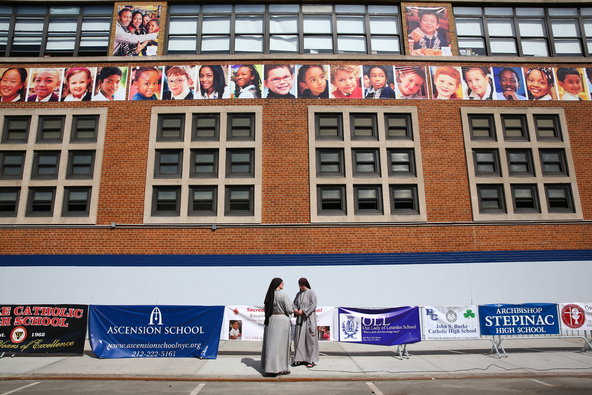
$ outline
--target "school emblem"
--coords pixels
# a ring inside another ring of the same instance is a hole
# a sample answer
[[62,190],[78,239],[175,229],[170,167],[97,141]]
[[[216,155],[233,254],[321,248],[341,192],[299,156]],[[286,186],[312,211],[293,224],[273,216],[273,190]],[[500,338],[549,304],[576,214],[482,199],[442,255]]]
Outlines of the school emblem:
[[359,330],[360,323],[356,319],[355,315],[346,315],[347,320],[342,322],[342,327],[341,325],[342,333],[346,335],[344,340],[356,340]]
[[449,310],[446,314],[446,318],[448,322],[452,323],[456,322],[458,317],[456,313],[452,310]]
[[11,341],[16,344],[21,343],[27,338],[27,332],[25,328],[21,326],[14,328],[11,333],[10,336]]

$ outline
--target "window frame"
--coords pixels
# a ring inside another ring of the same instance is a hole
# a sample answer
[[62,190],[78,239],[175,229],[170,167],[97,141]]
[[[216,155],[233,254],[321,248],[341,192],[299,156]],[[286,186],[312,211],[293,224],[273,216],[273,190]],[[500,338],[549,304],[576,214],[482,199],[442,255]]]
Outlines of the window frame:
[[[23,177],[24,169],[26,158],[26,151],[20,150],[2,150],[0,153],[0,180],[21,180]],[[20,165],[18,166],[20,170],[18,174],[12,175],[6,175],[5,172],[7,168],[15,168],[16,166],[12,164],[7,164],[6,157],[20,157]]]

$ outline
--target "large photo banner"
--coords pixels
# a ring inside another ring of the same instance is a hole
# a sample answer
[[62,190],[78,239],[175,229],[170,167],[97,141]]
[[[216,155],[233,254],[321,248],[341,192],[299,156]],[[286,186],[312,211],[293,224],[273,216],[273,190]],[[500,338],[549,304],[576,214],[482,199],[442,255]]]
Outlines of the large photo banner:
[[540,335],[559,334],[559,322],[557,314],[557,305],[550,303],[533,303],[529,304],[498,304],[480,305],[479,309],[480,327],[481,335]]
[[476,339],[480,337],[479,324],[478,307],[473,305],[465,306],[424,306],[422,309],[422,318],[423,316],[422,327],[423,335],[425,340],[446,340],[451,339],[455,340],[464,339]]
[[140,358],[163,357],[195,357],[209,359],[213,359],[217,357],[224,306],[113,306],[91,305],[89,319],[89,338],[93,352],[100,358]]
[[[253,306],[233,306],[225,306],[224,319],[222,327],[221,340],[228,340],[263,341],[263,336],[265,315],[263,307]],[[316,309],[319,341],[333,341],[334,337],[333,332],[335,307],[327,306],[321,306]],[[292,324],[295,325],[295,319],[292,317]]]
[[561,321],[561,330],[584,331],[592,331],[592,303],[561,303],[559,306]]
[[419,311],[419,307],[409,306],[402,307],[381,309],[366,309],[338,307],[339,339],[340,342],[346,342],[383,345],[395,345],[413,343],[421,341],[421,335]]
[[0,305],[0,353],[62,353],[83,354],[87,325],[88,305]]

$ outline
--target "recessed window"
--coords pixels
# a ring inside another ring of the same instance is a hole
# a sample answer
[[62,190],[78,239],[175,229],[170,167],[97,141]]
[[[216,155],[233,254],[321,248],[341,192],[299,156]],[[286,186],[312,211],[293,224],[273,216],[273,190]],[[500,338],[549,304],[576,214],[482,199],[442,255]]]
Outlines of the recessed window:
[[415,157],[413,149],[388,149],[389,171],[389,176],[416,176],[415,167]]
[[538,140],[562,140],[562,133],[558,117],[553,115],[535,115],[534,119],[536,130]]
[[216,216],[217,212],[217,186],[191,186],[189,189],[190,193],[189,202],[189,210],[188,215],[193,216]]
[[537,190],[537,186],[533,184],[534,185],[512,185],[511,190],[514,207],[514,211],[517,213],[523,213],[540,212],[539,206],[539,202]]
[[355,212],[361,215],[383,214],[382,193],[382,186],[366,185],[361,185],[359,186],[354,186]]
[[473,156],[475,168],[475,174],[479,176],[499,176],[501,175],[499,159],[499,154],[497,149],[474,149],[473,152]]
[[315,120],[316,130],[316,138],[319,140],[343,140],[343,121],[342,114],[322,113],[324,114],[316,114]]
[[469,127],[472,140],[496,140],[496,136],[495,125],[493,116],[489,115],[479,115],[469,114],[468,117]]
[[342,149],[316,149],[317,169],[317,176],[323,177],[324,176],[340,177],[344,176],[344,154]]
[[351,127],[350,125],[351,132],[351,136],[352,140],[377,140],[377,123],[376,114],[351,114],[350,119]]
[[184,137],[185,114],[161,114],[158,116],[157,135],[157,141],[183,141]]
[[193,117],[192,140],[195,141],[219,141],[219,135],[220,123],[219,114],[194,114]]
[[155,177],[168,178],[177,178],[181,177],[182,169],[182,150],[156,150],[155,167]]
[[27,143],[28,139],[29,128],[31,117],[25,116],[6,116],[4,119],[4,124],[2,136],[2,143]]
[[388,139],[413,140],[413,135],[411,127],[411,118],[410,114],[405,113],[405,114],[384,114],[385,124],[385,128],[386,138]]
[[0,179],[21,179],[23,175],[23,169],[25,157],[25,151],[0,151]]
[[20,195],[20,188],[16,187],[0,187],[0,217],[14,217],[17,215],[19,199]]
[[231,216],[252,216],[254,207],[253,196],[254,191],[253,186],[227,186],[225,190],[225,214]]
[[485,213],[495,213],[506,212],[505,207],[505,202],[502,185],[478,185],[477,189],[479,201],[479,206],[480,212]]
[[508,162],[509,175],[513,176],[535,176],[531,150],[527,149],[507,149],[506,151]]
[[391,210],[393,215],[402,215],[419,214],[419,207],[417,191],[417,186],[413,185],[390,185],[390,196]]
[[569,213],[574,212],[574,207],[572,195],[571,188],[569,184],[545,184],[545,190],[549,212],[558,213]]
[[255,114],[234,113],[236,114],[228,114],[228,131],[227,138],[230,142],[232,140],[245,141],[250,141],[254,140],[254,134]]
[[341,185],[322,186],[322,185],[317,187],[317,193],[318,199],[317,206],[319,215],[346,215],[345,192],[345,187]]
[[191,151],[191,177],[202,178],[214,178],[218,176],[218,150],[212,149],[195,149]]
[[254,177],[254,149],[228,149],[226,152],[226,157],[227,161],[226,166],[226,177]]
[[34,188],[29,188],[27,211],[27,216],[42,216],[49,217],[53,216],[56,187],[36,187]]
[[96,142],[99,122],[99,117],[94,115],[81,115],[79,116],[73,116],[72,121],[72,125],[71,142]]
[[63,116],[40,116],[38,120],[38,125],[37,142],[50,143],[60,143],[62,142],[65,117]]
[[95,151],[69,151],[68,168],[67,179],[92,179],[93,177]]
[[91,187],[64,187],[64,192],[63,210],[62,215],[65,216],[88,216],[89,214],[91,191]]
[[380,176],[380,168],[379,153],[377,149],[352,149],[353,165],[353,174],[358,177],[362,176]]
[[159,186],[153,188],[153,196],[152,215],[157,216],[179,216],[180,196],[180,187],[172,186]]
[[56,179],[58,176],[59,167],[60,151],[35,151],[34,156],[33,167],[32,171],[31,178],[36,179]]
[[569,175],[565,153],[565,149],[540,149],[539,152],[541,164],[543,175],[548,176],[567,176]]
[[503,127],[504,135],[505,140],[529,140],[529,136],[526,119],[524,115],[512,115],[502,115],[501,119]]

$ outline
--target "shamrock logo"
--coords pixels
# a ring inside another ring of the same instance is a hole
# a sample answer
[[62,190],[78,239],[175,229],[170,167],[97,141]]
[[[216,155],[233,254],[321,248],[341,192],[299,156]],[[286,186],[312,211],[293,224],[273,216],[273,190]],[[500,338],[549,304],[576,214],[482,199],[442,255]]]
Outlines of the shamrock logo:
[[475,318],[475,313],[470,309],[469,309],[464,313],[464,317],[467,318]]

